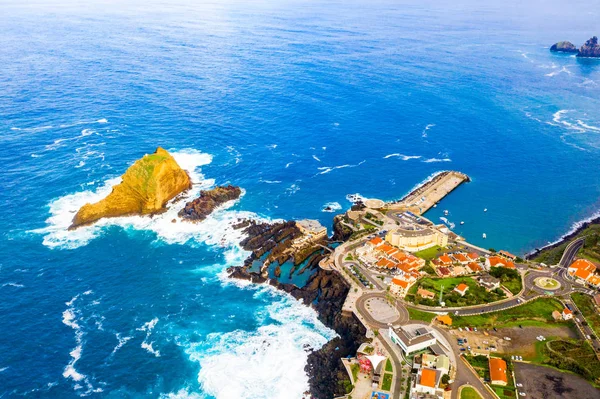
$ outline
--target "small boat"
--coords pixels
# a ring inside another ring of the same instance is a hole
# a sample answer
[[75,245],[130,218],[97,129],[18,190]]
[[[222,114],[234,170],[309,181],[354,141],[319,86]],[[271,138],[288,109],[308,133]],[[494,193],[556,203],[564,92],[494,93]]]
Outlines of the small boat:
[[444,210],[444,215],[446,215],[446,217],[449,213],[449,211],[448,210]]
[[433,208],[437,208],[437,204],[435,204],[434,203]]
[[482,237],[484,238],[482,239],[486,239],[487,237],[486,233],[483,233]]
[[462,221],[461,220],[460,225],[464,225],[464,221]]
[[486,208],[485,207],[484,212],[487,212],[488,209]]

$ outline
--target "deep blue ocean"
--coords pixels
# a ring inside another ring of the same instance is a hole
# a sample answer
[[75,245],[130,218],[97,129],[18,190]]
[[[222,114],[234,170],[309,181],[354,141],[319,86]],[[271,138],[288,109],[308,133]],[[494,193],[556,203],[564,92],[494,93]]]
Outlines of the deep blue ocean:
[[[549,53],[551,43],[568,39],[578,45],[600,31],[600,11],[587,2],[535,1],[317,1],[197,2],[175,1],[36,2],[0,0],[0,398],[24,397],[199,398],[300,398],[307,387],[305,346],[317,349],[336,334],[317,321],[315,312],[274,291],[230,282],[222,272],[227,265],[239,264],[246,255],[235,244],[243,237],[230,226],[239,216],[269,219],[315,218],[330,227],[333,214],[322,211],[326,203],[342,212],[350,206],[347,194],[396,200],[436,171],[452,169],[467,173],[472,178],[426,215],[436,222],[448,210],[448,223],[472,243],[522,254],[558,238],[580,221],[600,212],[600,61]],[[230,182],[246,190],[241,200],[197,225],[170,223],[177,209],[154,218],[119,218],[70,232],[65,229],[79,206],[104,196],[130,164],[159,145],[171,151],[202,188]]]

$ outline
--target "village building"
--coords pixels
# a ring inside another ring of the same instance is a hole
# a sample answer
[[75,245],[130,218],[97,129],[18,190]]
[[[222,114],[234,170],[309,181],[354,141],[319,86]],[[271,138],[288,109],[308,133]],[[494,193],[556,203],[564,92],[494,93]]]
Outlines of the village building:
[[454,289],[454,291],[458,293],[459,295],[464,296],[469,288],[469,286],[463,283],[459,283]]
[[491,291],[500,287],[500,280],[488,274],[480,275],[477,279],[478,283],[487,290]]
[[322,226],[319,221],[315,220],[303,219],[305,220],[296,221],[296,225],[302,234],[302,236],[294,240],[293,247],[301,247],[309,243],[314,243],[322,240],[327,238],[327,231],[326,227]]
[[417,291],[417,295],[427,299],[434,299],[436,294],[428,290],[421,288],[420,287]]
[[386,241],[408,252],[414,252],[423,250],[435,246],[446,247],[448,244],[448,235],[435,228],[423,228],[415,226],[399,228],[389,231],[386,235]]
[[468,253],[467,256],[471,261],[477,261],[480,257],[481,256],[474,252],[470,252],[472,253]]
[[452,269],[448,267],[439,267],[435,269],[436,274],[441,277],[448,277],[452,275]]
[[444,315],[438,315],[436,318],[437,321],[447,326],[451,326],[452,324],[452,319],[450,315],[448,314]]
[[490,257],[486,259],[485,263],[488,268],[495,267],[504,267],[512,269],[515,269],[516,267],[513,262],[503,257],[497,256],[490,256]]
[[411,285],[411,283],[405,280],[398,278],[394,278],[391,283],[390,286],[390,293],[396,296],[400,297],[404,297],[408,291]]
[[565,320],[569,320],[573,318],[573,312],[567,308],[564,308],[562,312],[562,319]]
[[418,328],[415,332],[411,332],[402,327],[397,328],[393,327],[389,329],[389,336],[392,341],[399,346],[406,355],[429,347],[436,344],[437,340],[430,331],[425,328]]
[[562,313],[556,310],[555,309],[552,313],[552,316],[555,321],[563,320],[562,319]]
[[508,383],[507,370],[507,366],[506,362],[502,359],[498,358],[490,357],[489,362],[490,379],[492,385],[499,385],[506,386]]
[[498,252],[498,254],[513,261],[515,261],[517,257],[517,256],[510,253],[510,252],[503,250],[502,250]]
[[445,355],[423,354],[421,363],[422,367],[431,368],[441,372],[443,374],[448,374],[450,369],[450,359]]
[[478,273],[482,271],[482,267],[476,262],[471,262],[467,264],[467,267],[471,273]]
[[452,275],[455,276],[459,276],[464,275],[469,273],[468,269],[466,267],[460,266],[453,266],[452,269]]
[[468,257],[465,254],[461,253],[456,253],[458,254],[453,254],[452,256],[456,262],[461,264],[466,265],[470,261]]
[[573,276],[579,283],[585,284],[585,283],[593,285],[600,287],[600,276],[596,275],[597,267],[593,263],[586,259],[577,259],[568,267],[568,271],[569,275]]

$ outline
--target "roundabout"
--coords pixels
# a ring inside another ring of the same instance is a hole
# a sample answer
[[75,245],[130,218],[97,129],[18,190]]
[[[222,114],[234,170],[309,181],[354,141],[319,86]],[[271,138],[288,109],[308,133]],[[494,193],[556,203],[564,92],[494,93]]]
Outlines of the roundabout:
[[553,291],[558,290],[561,286],[560,282],[550,277],[539,277],[534,280],[534,284],[538,287],[544,290],[548,290]]

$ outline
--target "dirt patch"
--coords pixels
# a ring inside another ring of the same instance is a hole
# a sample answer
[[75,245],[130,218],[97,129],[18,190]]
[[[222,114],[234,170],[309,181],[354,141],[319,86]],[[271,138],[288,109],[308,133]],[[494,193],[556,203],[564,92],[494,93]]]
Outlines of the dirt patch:
[[[453,330],[452,333],[458,338],[467,338],[468,342],[464,347],[470,346],[473,354],[491,355],[498,354],[513,354],[525,357],[535,357],[535,344],[539,341],[535,338],[541,335],[545,337],[577,338],[576,334],[571,328],[564,326],[551,328],[527,327],[501,328],[496,331],[492,330],[480,330],[477,332],[473,332]],[[505,337],[511,338],[506,341]]]
[[584,379],[573,374],[565,373],[549,368],[532,364],[522,363],[515,363],[515,368],[516,382],[524,385],[517,390],[527,393],[527,398],[542,399],[580,399],[584,398],[595,399],[600,399],[600,391],[594,387]]

